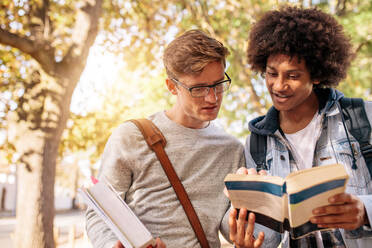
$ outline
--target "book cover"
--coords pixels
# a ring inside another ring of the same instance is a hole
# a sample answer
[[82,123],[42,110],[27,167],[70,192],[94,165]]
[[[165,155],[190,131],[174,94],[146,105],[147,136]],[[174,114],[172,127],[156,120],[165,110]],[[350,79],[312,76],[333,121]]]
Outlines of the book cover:
[[278,232],[290,231],[292,238],[298,239],[312,232],[321,229],[309,221],[313,209],[322,206],[329,205],[328,198],[336,194],[344,192],[348,178],[348,176],[343,166],[337,164],[329,165],[316,167],[291,173],[285,178],[273,176],[251,175],[228,174],[225,179],[225,184],[228,191],[230,199],[234,208],[246,208],[250,211],[256,213],[256,222],[266,226]]
[[122,244],[127,248],[149,248],[155,246],[155,241],[151,234],[148,230],[119,195],[115,191],[111,186],[104,182],[101,181],[88,188],[80,188],[79,191],[88,206],[95,210],[98,215],[99,215],[115,234]]

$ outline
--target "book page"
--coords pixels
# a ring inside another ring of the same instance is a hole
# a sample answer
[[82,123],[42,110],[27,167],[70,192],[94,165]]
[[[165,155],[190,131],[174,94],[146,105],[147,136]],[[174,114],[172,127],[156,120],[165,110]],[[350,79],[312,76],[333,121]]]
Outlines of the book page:
[[328,198],[336,194],[344,192],[348,176],[343,166],[337,164],[333,165],[330,165],[313,168],[292,173],[286,178],[286,190],[288,195],[289,211],[289,222],[291,227],[294,228],[293,233],[295,238],[305,235],[307,233],[318,229],[316,225],[309,222],[313,209],[322,206],[329,205]]
[[234,208],[246,208],[250,211],[262,215],[256,218],[258,223],[260,223],[259,219],[267,217],[275,221],[282,223],[283,221],[282,198],[282,190],[283,178],[278,177],[255,175],[228,174],[225,179],[225,184],[228,191],[230,199]]

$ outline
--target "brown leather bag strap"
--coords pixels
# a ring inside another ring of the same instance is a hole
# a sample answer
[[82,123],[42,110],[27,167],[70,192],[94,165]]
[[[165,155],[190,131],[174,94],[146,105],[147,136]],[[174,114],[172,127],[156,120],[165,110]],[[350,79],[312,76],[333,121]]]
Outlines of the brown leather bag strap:
[[198,217],[187,194],[172,165],[164,149],[166,142],[165,138],[161,132],[153,123],[153,122],[147,119],[139,119],[135,120],[129,120],[137,126],[143,135],[146,141],[150,148],[154,151],[162,166],[184,210],[193,229],[202,248],[209,248],[209,245],[202,227]]

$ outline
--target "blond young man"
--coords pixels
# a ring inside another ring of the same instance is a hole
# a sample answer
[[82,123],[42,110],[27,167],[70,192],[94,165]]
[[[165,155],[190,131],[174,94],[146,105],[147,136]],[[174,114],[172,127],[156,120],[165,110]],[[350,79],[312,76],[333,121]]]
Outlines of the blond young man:
[[[223,194],[223,180],[227,173],[235,172],[237,168],[244,165],[243,147],[238,140],[227,134],[213,122],[218,115],[224,92],[228,91],[231,81],[225,70],[225,61],[228,51],[221,43],[198,30],[190,30],[172,41],[165,50],[163,59],[167,74],[166,85],[171,94],[177,97],[177,101],[170,109],[156,113],[148,117],[161,130],[167,141],[166,152],[177,174],[184,186],[199,218],[211,248],[220,247],[218,235],[219,229],[227,238],[228,234],[228,215],[229,201]],[[115,130],[108,141],[103,155],[99,178],[105,177],[114,187],[154,236],[161,238],[156,241],[158,247],[200,247],[197,239],[178,199],[153,151],[149,148],[137,127],[130,122],[126,122]],[[87,234],[95,247],[122,247],[115,236],[94,212],[90,208],[87,212]]]

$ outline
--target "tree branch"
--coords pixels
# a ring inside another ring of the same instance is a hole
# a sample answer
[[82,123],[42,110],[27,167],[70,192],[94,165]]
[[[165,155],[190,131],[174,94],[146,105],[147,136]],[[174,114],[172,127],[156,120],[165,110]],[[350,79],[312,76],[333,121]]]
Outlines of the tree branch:
[[30,54],[35,52],[37,49],[33,41],[29,40],[28,38],[19,36],[4,29],[0,27],[0,43],[2,44],[11,46],[17,48],[23,52]]
[[[88,56],[90,47],[93,45],[99,29],[99,20],[101,15],[102,9],[102,0],[85,0],[83,4],[79,8],[74,28],[72,37],[73,43],[69,49],[67,54],[64,56],[63,60],[59,63],[59,67],[65,67],[74,64],[76,67],[76,63],[70,63],[74,61],[80,65],[75,69],[80,70],[84,68],[87,56]],[[60,68],[59,72],[65,71],[61,68]],[[59,76],[65,76],[64,74]]]
[[4,29],[0,28],[0,43],[2,44],[11,46],[18,49],[27,54],[33,57],[41,66],[46,73],[53,75],[55,63],[54,58],[54,49],[50,46],[48,42],[44,40],[41,40],[37,42],[25,37],[20,36],[16,34],[10,32]]
[[43,35],[45,39],[47,39],[50,33],[52,23],[50,19],[48,14],[49,8],[49,0],[43,0],[43,4],[41,10],[41,18],[43,22]]

